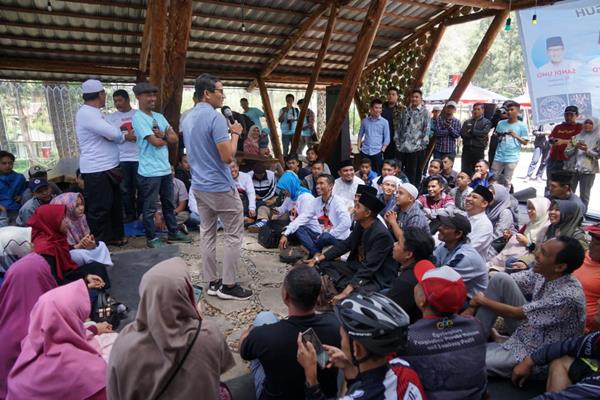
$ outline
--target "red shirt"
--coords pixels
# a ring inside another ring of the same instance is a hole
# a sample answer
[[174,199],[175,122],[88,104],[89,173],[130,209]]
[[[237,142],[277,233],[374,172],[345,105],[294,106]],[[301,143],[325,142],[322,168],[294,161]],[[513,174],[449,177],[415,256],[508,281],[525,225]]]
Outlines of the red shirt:
[[[561,139],[570,139],[578,134],[582,131],[582,124],[578,123],[572,124],[568,124],[564,121],[563,123],[556,125],[553,129],[550,135],[550,138]],[[555,144],[551,146],[550,155],[550,159],[555,160],[560,160],[565,161],[569,159],[564,153],[564,151],[568,144]]]
[[597,311],[598,305],[598,301],[600,298],[600,262],[594,261],[591,259],[588,252],[585,257],[584,262],[581,267],[577,269],[573,272],[573,276],[580,282],[584,292],[586,300],[586,331],[592,331],[600,328],[594,321],[594,317]]

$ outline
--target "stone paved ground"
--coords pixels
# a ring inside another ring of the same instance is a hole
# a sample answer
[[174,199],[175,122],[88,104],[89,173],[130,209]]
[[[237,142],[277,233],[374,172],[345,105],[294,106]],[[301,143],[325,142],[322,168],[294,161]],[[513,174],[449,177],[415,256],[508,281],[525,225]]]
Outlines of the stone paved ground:
[[[240,283],[245,287],[250,287],[254,293],[251,299],[246,301],[221,300],[216,297],[203,295],[202,303],[205,318],[214,321],[227,338],[227,342],[234,354],[237,366],[223,375],[222,380],[227,380],[248,373],[248,364],[240,358],[238,350],[240,335],[252,322],[258,312],[269,309],[280,316],[287,316],[287,310],[281,299],[281,286],[285,275],[290,266],[279,261],[279,250],[264,249],[257,241],[256,234],[245,233],[240,265],[238,273]],[[201,259],[199,253],[199,231],[189,232],[194,241],[192,244],[179,244],[180,255],[186,262],[192,277],[193,283],[206,287],[206,283],[202,280],[200,272],[201,266]],[[129,244],[122,249],[110,248],[113,253],[145,249],[145,238],[129,238]],[[220,269],[224,249],[222,237],[220,232],[217,244],[217,257]]]

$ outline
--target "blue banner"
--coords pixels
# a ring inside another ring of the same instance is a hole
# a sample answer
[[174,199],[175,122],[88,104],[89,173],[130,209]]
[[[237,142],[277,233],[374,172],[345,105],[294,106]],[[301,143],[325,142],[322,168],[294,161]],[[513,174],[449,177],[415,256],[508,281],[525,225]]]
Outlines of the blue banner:
[[566,106],[575,104],[579,109],[580,117],[596,116],[600,118],[600,0],[578,0],[561,2],[550,6],[526,9],[518,12],[518,19],[526,66],[526,70],[534,120],[538,124],[563,121],[563,114]]

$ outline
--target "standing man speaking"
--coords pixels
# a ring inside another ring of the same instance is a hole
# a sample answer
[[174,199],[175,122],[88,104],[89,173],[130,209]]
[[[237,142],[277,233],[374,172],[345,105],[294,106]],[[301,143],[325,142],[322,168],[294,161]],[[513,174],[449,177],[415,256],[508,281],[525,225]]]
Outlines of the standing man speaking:
[[[203,270],[203,278],[209,282],[208,295],[215,295],[223,299],[245,300],[251,297],[252,291],[241,287],[236,280],[237,267],[240,259],[243,236],[243,206],[232,177],[229,165],[234,159],[240,134],[244,128],[237,122],[229,123],[223,115],[214,109],[222,107],[224,98],[223,85],[214,75],[202,74],[196,79],[195,89],[199,102],[184,121],[182,129],[192,173],[192,190],[196,199],[201,220],[201,250]],[[217,218],[224,224],[225,244],[222,279],[218,277],[216,255]]]

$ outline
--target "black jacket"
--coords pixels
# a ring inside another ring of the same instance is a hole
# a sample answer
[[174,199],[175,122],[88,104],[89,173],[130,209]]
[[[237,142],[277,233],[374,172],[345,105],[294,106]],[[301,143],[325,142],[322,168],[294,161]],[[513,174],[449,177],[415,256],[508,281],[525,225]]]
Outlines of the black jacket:
[[[339,242],[324,254],[327,260],[332,260],[350,251],[347,261],[356,272],[353,277],[351,283],[354,288],[359,288],[363,286],[375,284],[379,290],[385,288],[389,288],[397,275],[398,269],[398,265],[392,257],[392,252],[394,240],[388,229],[382,222],[376,219],[370,228],[365,230],[361,225],[357,223],[348,238]],[[364,245],[365,260],[359,261],[358,257],[361,240]]]
[[463,140],[463,148],[475,148],[482,149],[487,147],[488,143],[488,135],[492,125],[490,121],[484,117],[477,120],[469,119],[464,122],[461,129],[461,136]]

